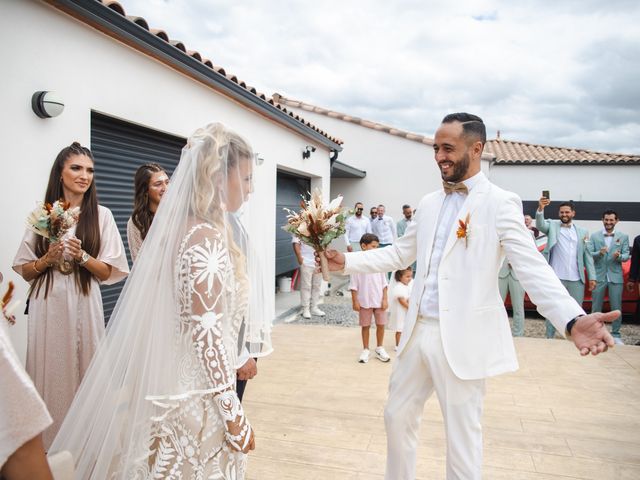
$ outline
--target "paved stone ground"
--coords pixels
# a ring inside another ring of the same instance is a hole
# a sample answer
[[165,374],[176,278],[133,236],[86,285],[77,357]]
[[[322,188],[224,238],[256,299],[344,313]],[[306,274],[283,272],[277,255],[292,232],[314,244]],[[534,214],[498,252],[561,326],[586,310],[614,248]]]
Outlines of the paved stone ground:
[[[342,290],[335,290],[330,292],[330,295],[324,297],[324,303],[320,308],[326,312],[326,317],[313,317],[310,319],[304,319],[294,308],[282,316],[286,323],[325,325],[352,327],[358,326],[358,314],[351,309],[351,297],[348,291],[343,295],[336,294]],[[545,338],[545,323],[543,318],[529,317],[525,321],[525,336],[533,338]],[[621,330],[621,334],[623,342],[628,345],[640,345],[640,325],[634,324],[623,323]],[[346,288],[346,283],[340,282],[338,288]]]

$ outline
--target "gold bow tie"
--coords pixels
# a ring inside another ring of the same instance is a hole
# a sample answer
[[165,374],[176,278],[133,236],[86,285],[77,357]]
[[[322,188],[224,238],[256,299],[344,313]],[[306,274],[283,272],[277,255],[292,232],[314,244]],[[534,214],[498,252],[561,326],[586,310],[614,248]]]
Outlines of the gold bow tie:
[[457,192],[461,194],[468,194],[468,189],[466,185],[462,182],[456,183],[451,183],[444,181],[442,181],[445,194],[448,195],[454,192]]

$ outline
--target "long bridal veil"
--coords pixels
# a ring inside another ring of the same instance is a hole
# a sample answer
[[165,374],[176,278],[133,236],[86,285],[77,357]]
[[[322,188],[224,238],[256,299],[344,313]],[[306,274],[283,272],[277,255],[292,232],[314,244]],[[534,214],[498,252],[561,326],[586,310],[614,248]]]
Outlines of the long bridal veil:
[[254,358],[271,353],[270,329],[273,310],[272,282],[265,270],[265,258],[269,242],[250,242],[252,231],[263,229],[261,206],[246,202],[258,172],[239,174],[226,163],[234,147],[236,135],[219,124],[211,124],[195,132],[184,147],[180,161],[109,322],[106,336],[95,355],[66,418],[51,448],[51,452],[67,450],[73,454],[78,479],[147,478],[152,424],[170,413],[183,399],[217,391],[213,386],[199,380],[199,371],[187,349],[194,347],[180,340],[182,299],[178,286],[180,274],[179,253],[186,237],[196,223],[206,221],[220,233],[222,247],[203,258],[199,277],[188,279],[216,297],[207,301],[216,302],[215,317],[209,326],[227,353],[229,364],[235,365],[244,348]]

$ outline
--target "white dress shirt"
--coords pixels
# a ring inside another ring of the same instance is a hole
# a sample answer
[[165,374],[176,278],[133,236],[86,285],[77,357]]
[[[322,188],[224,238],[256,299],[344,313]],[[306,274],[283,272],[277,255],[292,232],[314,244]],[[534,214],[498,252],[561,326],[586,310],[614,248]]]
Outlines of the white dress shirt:
[[385,215],[384,214],[383,218],[377,217],[371,223],[372,232],[378,237],[379,243],[384,244],[393,244],[397,237],[395,221],[389,216]]
[[359,243],[362,236],[366,233],[372,233],[371,222],[368,218],[363,215],[358,218],[355,214],[347,218],[345,229],[346,229],[345,238],[348,246],[351,243]]
[[607,247],[608,251],[610,251],[614,237],[616,231],[612,231],[610,236],[608,233],[605,228],[602,231],[604,237],[604,241]]
[[[424,317],[439,318],[439,302],[438,279],[438,271],[443,251],[452,227],[457,215],[468,195],[457,192],[453,192],[445,197],[438,219],[436,233],[434,237],[434,243],[427,273],[424,291],[420,301],[419,315]],[[463,182],[469,191],[484,177],[484,173],[480,172]]]
[[550,264],[555,272],[559,279],[567,281],[579,281],[581,278],[579,274],[577,256],[578,236],[575,228],[572,224],[568,227],[561,225],[558,234],[558,238],[557,242],[552,249],[550,253]]

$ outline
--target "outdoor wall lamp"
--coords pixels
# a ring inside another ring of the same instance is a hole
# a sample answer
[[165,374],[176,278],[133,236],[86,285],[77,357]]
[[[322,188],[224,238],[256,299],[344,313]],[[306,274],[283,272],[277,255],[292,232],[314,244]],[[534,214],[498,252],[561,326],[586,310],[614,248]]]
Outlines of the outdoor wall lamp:
[[264,162],[264,158],[259,153],[255,153],[255,163],[257,166],[261,166]]
[[316,151],[316,148],[313,146],[307,145],[303,151],[302,154],[302,158],[304,159],[308,159],[309,157],[310,159],[311,153]]
[[36,91],[32,97],[32,109],[37,116],[41,118],[51,118],[60,115],[64,109],[64,104],[61,98],[55,92],[47,91]]

